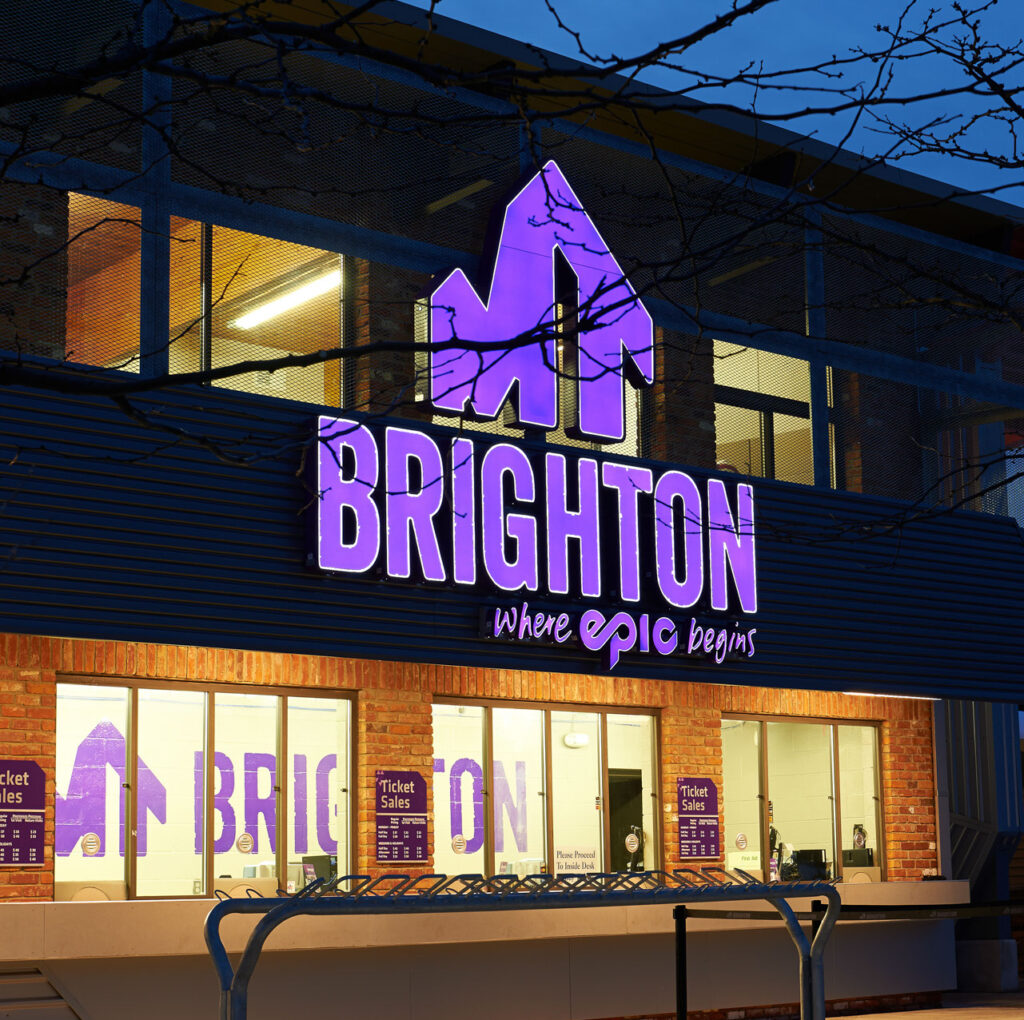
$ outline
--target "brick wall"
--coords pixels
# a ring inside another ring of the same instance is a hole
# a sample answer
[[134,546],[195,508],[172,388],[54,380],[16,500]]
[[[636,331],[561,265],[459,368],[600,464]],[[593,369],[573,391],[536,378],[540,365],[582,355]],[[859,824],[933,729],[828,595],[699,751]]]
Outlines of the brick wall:
[[47,772],[47,829],[50,849],[43,870],[0,870],[0,897],[47,899],[53,895],[53,775],[55,764],[55,679],[60,675],[186,680],[352,691],[356,693],[357,791],[353,809],[357,819],[356,866],[362,873],[380,871],[375,862],[374,773],[379,768],[419,771],[426,779],[429,799],[433,776],[431,706],[434,696],[660,709],[663,864],[669,868],[680,866],[675,810],[675,778],[692,774],[722,783],[721,716],[734,713],[863,720],[880,722],[887,865],[891,880],[917,880],[937,867],[931,702],[881,698],[850,698],[839,694],[597,676],[383,662],[178,646],[31,637],[7,635],[0,645],[0,723],[4,737],[4,756],[37,758]]
[[54,788],[56,737],[56,699],[54,670],[40,668],[39,642],[34,639],[8,635],[2,641],[3,660],[0,664],[0,757],[19,760],[24,759],[37,761],[46,776],[45,795],[45,823],[46,847],[43,866],[20,868],[0,867],[0,902],[37,899],[51,900],[53,894]]
[[38,186],[5,182],[0,191],[0,343],[1,349],[63,360],[65,352],[65,329],[67,262],[68,201],[66,193]]
[[655,337],[656,351],[655,381],[646,398],[650,413],[645,432],[649,448],[645,453],[653,459],[713,469],[716,463],[713,341],[710,337],[699,338],[686,336],[657,328]]

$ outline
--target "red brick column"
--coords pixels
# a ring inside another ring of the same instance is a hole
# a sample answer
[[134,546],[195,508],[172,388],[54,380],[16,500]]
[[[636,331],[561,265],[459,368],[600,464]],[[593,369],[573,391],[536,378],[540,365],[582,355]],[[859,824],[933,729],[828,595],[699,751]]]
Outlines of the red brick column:
[[9,902],[52,899],[54,876],[54,785],[56,738],[56,697],[54,672],[35,669],[23,669],[4,664],[0,669],[0,757],[36,761],[45,773],[45,847],[43,867],[0,867],[0,901]]

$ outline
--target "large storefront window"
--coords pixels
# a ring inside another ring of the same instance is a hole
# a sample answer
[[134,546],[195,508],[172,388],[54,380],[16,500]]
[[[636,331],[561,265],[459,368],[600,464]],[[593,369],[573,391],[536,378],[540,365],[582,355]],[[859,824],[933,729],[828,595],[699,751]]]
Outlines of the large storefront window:
[[828,721],[722,718],[726,866],[784,881],[835,878],[857,881],[878,880],[882,877],[877,727]]
[[650,869],[657,865],[656,739],[654,715],[568,708],[545,709],[438,703],[433,706],[434,758],[434,864],[437,871],[450,874],[484,872],[523,875],[551,871],[577,873]]
[[248,884],[269,895],[278,887],[293,890],[303,885],[304,865],[347,871],[349,846],[350,702],[343,698],[302,696],[190,684],[131,686],[59,683],[57,697],[56,898],[113,899],[129,897],[212,895],[215,888],[234,893]]

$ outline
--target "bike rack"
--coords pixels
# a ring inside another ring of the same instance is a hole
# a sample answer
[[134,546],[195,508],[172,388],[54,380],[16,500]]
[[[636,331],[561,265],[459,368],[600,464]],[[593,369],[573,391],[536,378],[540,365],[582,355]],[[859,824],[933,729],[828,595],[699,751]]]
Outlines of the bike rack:
[[[350,875],[315,881],[293,896],[222,898],[207,915],[203,934],[221,986],[219,1020],[247,1020],[248,986],[267,938],[282,922],[299,915],[432,913],[488,910],[549,909],[590,906],[675,904],[677,963],[677,1014],[686,1018],[685,943],[686,905],[720,901],[759,900],[770,902],[782,918],[800,957],[800,1020],[825,1020],[824,947],[841,910],[839,893],[831,882],[761,883],[744,871],[710,867],[703,869],[604,874],[468,875]],[[231,914],[262,914],[249,937],[237,969],[233,970],[220,934],[221,919]],[[805,934],[788,899],[823,896],[828,905],[817,931],[810,938]]]

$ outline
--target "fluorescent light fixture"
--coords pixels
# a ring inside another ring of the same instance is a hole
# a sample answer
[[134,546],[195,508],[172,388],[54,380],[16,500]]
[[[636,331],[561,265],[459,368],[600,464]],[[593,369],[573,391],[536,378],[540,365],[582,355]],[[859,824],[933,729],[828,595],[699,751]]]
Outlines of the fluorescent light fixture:
[[255,309],[234,321],[233,326],[242,329],[250,329],[299,306],[338,287],[341,282],[341,271],[338,269],[317,278],[259,306]]

